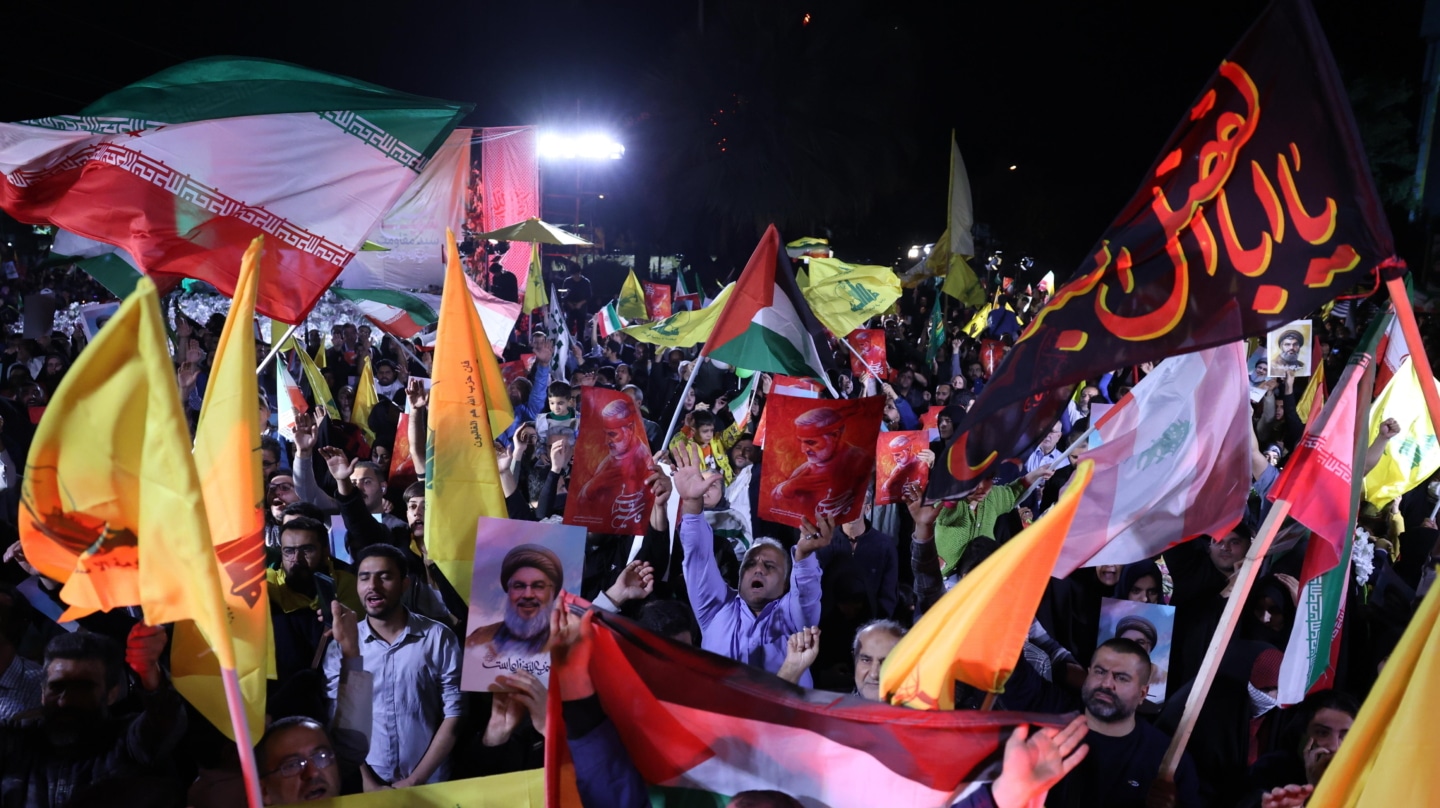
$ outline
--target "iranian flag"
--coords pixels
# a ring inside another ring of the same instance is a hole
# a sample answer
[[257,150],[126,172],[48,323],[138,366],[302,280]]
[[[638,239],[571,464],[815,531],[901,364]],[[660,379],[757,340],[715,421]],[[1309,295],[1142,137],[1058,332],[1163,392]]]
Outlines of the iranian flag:
[[825,332],[800,292],[787,255],[774,225],[770,225],[745,267],[728,302],[701,353],[735,367],[828,380],[825,363],[816,346],[826,344]]
[[122,248],[146,274],[162,284],[188,277],[208,282],[233,297],[243,252],[255,236],[266,235],[258,312],[287,323],[299,323],[363,243],[367,234],[411,184],[469,107],[395,92],[374,85],[268,60],[219,57],[180,64],[102,98],[75,114],[0,125],[0,208],[23,222],[56,225],[75,234]]
[[[597,611],[590,671],[600,702],[657,804],[722,805],[741,790],[779,789],[808,805],[855,805],[927,808],[950,804],[950,797],[998,774],[1004,740],[1018,723],[1056,725],[1057,717],[989,711],[921,711],[795,687],[759,669],[650,634],[625,619]],[[566,744],[552,742],[546,749],[549,805],[558,805],[569,788]],[[557,695],[549,708],[550,738],[564,738]]]
[[1376,368],[1375,395],[1379,395],[1399,370],[1410,352],[1398,320],[1392,317],[1374,352],[1379,361]]
[[437,321],[436,311],[440,302],[439,296],[382,289],[349,289],[334,286],[333,291],[337,297],[349,301],[360,313],[385,332],[401,339],[409,339]]
[[1242,343],[1238,342],[1166,359],[1101,418],[1095,428],[1103,443],[1082,456],[1095,462],[1094,479],[1080,504],[1052,575],[1063,578],[1079,567],[1130,563],[1148,558],[1198,535],[1222,535],[1234,527],[1243,514],[1251,485],[1248,384]]
[[1330,686],[1340,650],[1339,635],[1343,621],[1353,536],[1362,496],[1364,475],[1354,471],[1364,466],[1369,425],[1365,415],[1371,411],[1371,390],[1381,332],[1396,319],[1392,311],[1375,320],[1347,364],[1334,394],[1307,429],[1304,437],[1270,492],[1270,499],[1291,502],[1290,516],[1312,532],[1301,570],[1297,607],[1280,672],[1278,701],[1286,705],[1299,703],[1310,691]]
[[598,312],[595,316],[600,339],[607,338],[629,324],[619,316],[615,302],[612,301]]

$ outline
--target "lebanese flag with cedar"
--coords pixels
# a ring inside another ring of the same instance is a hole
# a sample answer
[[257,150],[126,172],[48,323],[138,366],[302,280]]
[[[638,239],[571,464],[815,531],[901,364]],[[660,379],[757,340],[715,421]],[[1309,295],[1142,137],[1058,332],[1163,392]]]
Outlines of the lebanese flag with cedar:
[[300,322],[462,118],[468,106],[390,91],[370,84],[268,60],[218,56],[181,64],[106,96],[75,114],[0,125],[0,208],[21,222],[56,225],[84,237],[120,247],[160,286],[188,277],[206,281],[233,297],[242,256],[254,237],[266,235],[257,310],[286,323]]

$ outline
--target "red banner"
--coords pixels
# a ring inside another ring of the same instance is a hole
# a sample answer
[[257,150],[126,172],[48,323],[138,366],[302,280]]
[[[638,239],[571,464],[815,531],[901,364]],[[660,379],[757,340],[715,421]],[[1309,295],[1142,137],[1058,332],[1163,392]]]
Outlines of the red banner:
[[703,308],[703,299],[701,295],[697,294],[686,294],[675,297],[675,303],[674,307],[676,311],[695,311]]
[[535,358],[534,354],[522,354],[521,359],[501,364],[500,369],[504,382],[508,385],[516,379],[527,375],[534,366]]
[[881,396],[849,400],[818,400],[772,394],[766,412],[777,433],[767,445],[762,474],[759,516],[798,527],[802,517],[815,522],[818,515],[833,518],[838,524],[858,519],[864,506],[865,493],[873,476],[874,452],[885,401]]
[[651,320],[659,320],[671,316],[672,312],[672,288],[668,285],[649,282],[643,282],[646,306],[648,314]]
[[885,334],[883,329],[864,329],[853,332],[845,339],[864,360],[863,365],[853,352],[850,356],[850,363],[853,374],[857,379],[868,373],[879,379],[889,378],[891,372],[887,362]]
[[993,376],[1007,350],[999,340],[982,340],[980,352],[980,360],[987,379]]
[[584,387],[582,393],[579,434],[571,472],[571,483],[563,520],[565,524],[577,525],[602,533],[636,535],[644,533],[654,498],[645,482],[650,473],[652,463],[642,417],[627,394],[599,387]]
[[877,440],[875,506],[902,503],[905,488],[912,485],[918,486],[918,492],[923,494],[929,480],[929,466],[917,456],[929,448],[929,438],[925,431],[880,432]]

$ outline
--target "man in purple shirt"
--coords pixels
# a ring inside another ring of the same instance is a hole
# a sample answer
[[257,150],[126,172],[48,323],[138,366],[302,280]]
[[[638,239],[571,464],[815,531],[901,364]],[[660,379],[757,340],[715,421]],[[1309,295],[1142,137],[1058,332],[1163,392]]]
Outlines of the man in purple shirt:
[[[739,593],[728,588],[713,557],[713,532],[702,516],[704,495],[711,486],[723,486],[723,475],[705,475],[701,458],[693,444],[675,450],[674,488],[680,499],[680,540],[684,549],[684,573],[691,605],[702,630],[704,649],[776,673],[786,658],[788,636],[819,623],[821,607],[821,570],[814,552],[830,543],[835,527],[830,519],[822,519],[819,527],[802,519],[802,537],[788,558],[782,546],[772,539],[758,539],[744,556],[739,577]],[[812,681],[807,670],[798,683],[808,688]]]

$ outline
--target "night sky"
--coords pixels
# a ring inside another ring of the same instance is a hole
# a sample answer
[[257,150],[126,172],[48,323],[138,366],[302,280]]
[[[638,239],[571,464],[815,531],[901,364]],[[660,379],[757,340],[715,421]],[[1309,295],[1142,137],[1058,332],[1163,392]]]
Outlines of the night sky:
[[[954,127],[972,179],[977,220],[989,224],[1008,252],[1027,252],[1066,278],[1135,189],[1178,119],[1219,62],[1264,7],[1262,0],[1078,2],[887,2],[841,0],[851,22],[826,57],[849,64],[905,102],[904,109],[885,109],[893,175],[857,220],[836,224],[832,234],[842,258],[890,263],[907,244],[934,240],[944,226],[948,133]],[[103,94],[180,61],[225,53],[285,60],[418,94],[475,103],[466,125],[572,126],[578,120],[615,133],[630,149],[615,173],[641,175],[666,144],[627,135],[653,102],[645,89],[673,63],[676,37],[695,30],[702,7],[713,32],[721,0],[533,0],[529,2],[324,3],[265,0],[205,7],[192,3],[74,4],[11,0],[6,5],[7,46],[0,50],[0,117],[16,120],[74,111]],[[1423,0],[1364,3],[1316,0],[1315,5],[1348,85],[1358,75],[1392,88],[1408,82],[1409,98],[1390,114],[1417,121],[1424,46],[1419,34]],[[808,31],[821,33],[837,0],[778,0],[768,6],[797,17],[812,14]],[[814,100],[813,114],[843,125],[855,111],[842,90]],[[665,191],[615,177],[613,195],[651,198]]]

